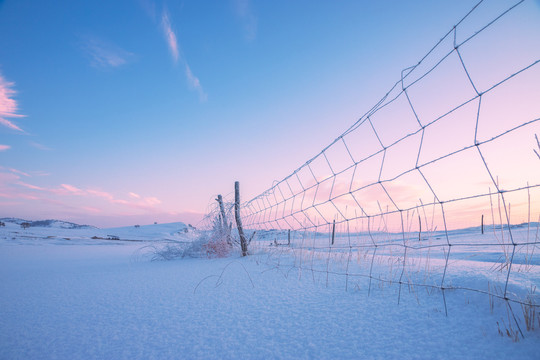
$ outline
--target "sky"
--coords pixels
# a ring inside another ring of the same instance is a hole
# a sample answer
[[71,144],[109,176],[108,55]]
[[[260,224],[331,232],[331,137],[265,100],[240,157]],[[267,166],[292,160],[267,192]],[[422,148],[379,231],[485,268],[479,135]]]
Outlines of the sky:
[[[401,76],[401,70],[416,64],[478,1],[416,1],[265,1],[243,0],[217,1],[155,1],[151,0],[75,1],[0,0],[0,216],[33,219],[56,218],[103,227],[178,221],[197,224],[219,193],[230,197],[236,181],[240,181],[242,201],[253,198],[316,155],[375,105]],[[512,72],[540,58],[540,1],[528,0],[493,33],[466,44],[462,53],[478,86],[485,88]],[[490,121],[481,134],[487,138],[513,125],[504,111],[521,112],[518,122],[540,117],[538,99],[540,79],[538,66],[516,81],[509,94],[493,92],[483,116]],[[410,93],[427,119],[437,113],[439,100],[432,98],[433,91],[449,91],[444,104],[450,104],[454,93],[461,94],[459,86],[447,82],[454,77],[451,69],[426,86],[415,86]],[[485,1],[480,16],[459,27],[458,37],[473,32],[499,11],[517,1]],[[509,157],[500,173],[509,173],[512,186],[522,180],[539,183],[533,156],[516,171],[527,168],[531,175],[518,177],[515,170],[503,170],[515,161]],[[390,142],[398,126],[381,120],[378,130]],[[530,132],[506,145],[526,144],[525,152],[530,156],[534,142]],[[446,138],[457,138],[463,132],[449,124],[449,129],[438,129]],[[433,152],[441,151],[444,141],[434,139]],[[450,193],[456,186],[442,183],[443,190]]]

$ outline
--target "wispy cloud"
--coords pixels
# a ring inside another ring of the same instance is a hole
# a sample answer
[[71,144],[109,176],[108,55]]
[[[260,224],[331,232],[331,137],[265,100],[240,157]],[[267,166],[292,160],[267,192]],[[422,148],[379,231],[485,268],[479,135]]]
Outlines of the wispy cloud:
[[74,186],[67,184],[61,184],[60,188],[63,189],[64,189],[68,192],[73,194],[77,194],[81,195],[84,194],[84,191]]
[[21,186],[32,190],[47,191],[47,189],[37,186],[20,181],[17,181],[14,183]]
[[6,145],[4,145],[0,144],[0,151],[5,151],[10,149],[11,147],[12,146]]
[[140,197],[140,195],[132,192],[129,192],[128,195],[133,198],[139,199]]
[[21,175],[25,177],[36,177],[49,176],[50,174],[46,172],[40,171],[36,171],[26,172],[18,169],[12,168],[8,168],[1,166],[0,167],[0,175],[4,172],[10,172],[17,175]]
[[17,93],[14,89],[15,84],[6,80],[0,72],[0,124],[9,128],[17,131],[24,132],[24,130],[22,129],[12,121],[8,120],[8,118],[20,118],[25,116],[18,113],[18,102],[12,97]]
[[252,8],[250,0],[232,0],[234,9],[237,17],[242,21],[244,32],[244,36],[246,40],[251,41],[255,40],[257,33],[257,18],[254,14]]
[[171,26],[168,10],[164,10],[162,16],[161,24],[164,35],[168,46],[174,61],[177,62],[179,59],[178,43],[176,35]]
[[[21,210],[28,214],[24,216],[51,217],[80,222],[98,221],[109,226],[130,223],[149,223],[158,220],[164,222],[183,221],[195,224],[203,218],[204,214],[193,212],[174,212],[163,209],[161,200],[152,196],[145,197],[141,195],[127,199],[119,199],[112,194],[99,189],[86,188],[69,184],[62,184],[57,187],[43,187],[21,181],[21,176],[32,175],[28,177],[33,178],[35,172],[31,171],[27,173],[14,169],[7,168],[0,165],[0,208]],[[131,194],[139,195],[132,191]]]
[[28,141],[29,145],[40,150],[48,151],[52,150],[52,149],[44,145],[33,141]]
[[83,206],[82,209],[83,210],[87,212],[94,213],[92,214],[97,214],[103,212],[99,209],[94,207],[87,206]]
[[24,132],[21,128],[11,121],[3,117],[0,117],[0,124],[17,131]]
[[[22,199],[31,200],[35,200],[39,198],[32,194],[27,192],[23,189],[17,187],[12,185],[19,185],[19,183],[24,184],[20,180],[20,176],[12,172],[5,172],[1,171],[0,174],[0,197],[3,198],[18,200]],[[30,188],[29,186],[25,186],[26,188]]]
[[112,201],[114,200],[114,196],[112,194],[99,190],[92,189],[88,189],[87,192],[89,194],[94,196],[99,197]]
[[[69,219],[78,215],[85,223],[96,216],[103,216],[103,220],[115,217],[119,221],[124,223],[135,217],[148,218],[153,219],[157,216],[161,219],[173,217],[164,215],[166,210],[161,209],[162,202],[158,198],[151,196],[146,197],[132,192],[127,194],[133,194],[138,196],[122,199],[116,197],[112,194],[102,190],[82,187],[64,183],[54,187],[37,186],[30,182],[35,172],[25,172],[15,169],[0,166],[0,206],[6,206],[24,208],[26,212],[45,213],[48,217],[52,216]],[[21,177],[25,177],[24,182]]]
[[27,173],[17,169],[11,168],[7,170],[11,171],[13,173],[21,175],[27,177],[31,177],[31,175]]
[[104,191],[95,189],[82,189],[73,185],[67,184],[62,184],[56,188],[45,188],[27,183],[20,180],[20,177],[15,174],[11,174],[16,178],[11,178],[11,182],[24,188],[45,193],[53,194],[59,196],[67,196],[90,197],[105,199],[108,203],[122,205],[134,209],[138,209],[149,210],[153,209],[158,205],[162,203],[157,197],[143,197],[134,193],[128,193],[139,196],[137,197],[130,196],[135,199],[129,200],[116,198],[114,195]]
[[19,180],[20,177],[18,175],[6,172],[0,172],[0,184],[4,184],[13,183]]
[[29,200],[39,200],[40,198],[34,195],[10,191],[11,192],[4,192],[0,190],[0,197],[2,198],[18,200],[22,199]]
[[193,74],[188,64],[186,62],[185,67],[185,71],[188,82],[191,88],[195,89],[198,92],[200,101],[203,102],[207,101],[207,95],[204,91],[200,83],[199,79],[195,76]]
[[193,89],[198,92],[200,101],[204,103],[207,99],[207,95],[204,90],[197,76],[194,75],[189,65],[185,59],[180,56],[180,48],[176,34],[172,27],[170,19],[170,15],[166,8],[164,9],[162,14],[161,23],[161,27],[172,57],[175,64],[179,62],[183,62],[184,66],[185,74],[189,87]]
[[88,55],[92,66],[102,68],[115,68],[126,64],[135,55],[109,42],[93,37],[84,37],[81,47],[84,52]]
[[144,204],[145,204],[149,206],[153,206],[158,205],[162,203],[161,200],[160,200],[155,197],[146,197],[148,198],[144,198]]

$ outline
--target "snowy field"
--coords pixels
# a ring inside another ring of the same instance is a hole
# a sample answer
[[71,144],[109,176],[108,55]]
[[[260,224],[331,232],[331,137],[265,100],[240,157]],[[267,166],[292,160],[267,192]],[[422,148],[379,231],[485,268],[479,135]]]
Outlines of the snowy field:
[[[317,263],[325,264],[326,257],[317,255],[317,249],[274,247],[261,240],[253,249],[254,255],[241,259],[237,253],[226,259],[203,259],[187,258],[170,261],[150,261],[149,250],[158,242],[191,242],[195,237],[196,231],[180,223],[112,229],[69,228],[59,223],[48,226],[23,229],[17,224],[7,222],[0,230],[0,359],[508,359],[540,359],[540,322],[534,331],[523,331],[525,337],[516,342],[498,331],[513,326],[504,302],[494,301],[492,312],[488,296],[472,292],[446,291],[448,313],[446,317],[441,292],[403,289],[398,306],[398,286],[373,284],[368,297],[368,279],[313,272]],[[451,275],[454,282],[470,284],[476,273],[461,263],[454,263]],[[538,286],[538,264],[532,264],[525,278]],[[360,256],[350,266],[350,273],[363,270]],[[476,254],[475,263],[489,263],[490,254]],[[385,259],[376,259],[374,268],[382,273]],[[342,269],[345,265],[336,258],[332,266]],[[513,305],[517,317],[523,317],[519,305]],[[517,276],[514,280],[517,290],[520,284]],[[105,240],[112,235],[121,240]],[[443,260],[433,256],[433,264]]]

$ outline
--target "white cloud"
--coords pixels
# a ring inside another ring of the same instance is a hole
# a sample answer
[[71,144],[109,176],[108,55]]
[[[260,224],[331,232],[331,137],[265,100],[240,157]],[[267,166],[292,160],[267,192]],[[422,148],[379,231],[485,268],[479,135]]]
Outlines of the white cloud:
[[175,64],[181,61],[184,63],[184,67],[186,78],[190,87],[191,88],[198,92],[200,101],[204,103],[207,99],[207,95],[204,90],[202,86],[198,77],[194,75],[189,65],[185,59],[180,56],[180,48],[176,34],[173,29],[171,25],[170,18],[168,11],[165,9],[162,14],[161,27],[166,41],[172,56]]

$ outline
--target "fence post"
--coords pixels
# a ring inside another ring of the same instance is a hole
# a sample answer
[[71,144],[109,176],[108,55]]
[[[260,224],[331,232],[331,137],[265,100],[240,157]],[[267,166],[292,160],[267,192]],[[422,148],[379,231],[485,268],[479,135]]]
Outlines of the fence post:
[[288,229],[288,241],[287,245],[290,245],[291,237],[290,235],[291,231],[292,230]]
[[221,216],[220,217],[222,221],[221,225],[223,230],[225,233],[227,243],[230,244],[232,243],[230,237],[230,232],[226,215],[224,208],[223,200],[222,195],[218,195],[217,199],[216,199],[219,204]]
[[482,213],[481,222],[481,234],[484,234],[484,216]]
[[333,221],[332,231],[331,244],[332,245],[334,245],[335,235],[335,218]]
[[421,241],[421,234],[422,230],[421,219],[420,215],[418,215],[419,223],[419,239],[417,240]]
[[235,183],[235,216],[238,230],[240,238],[240,242],[242,251],[242,256],[246,256],[247,254],[247,243],[243,229],[240,214],[240,198],[239,183],[237,180]]

